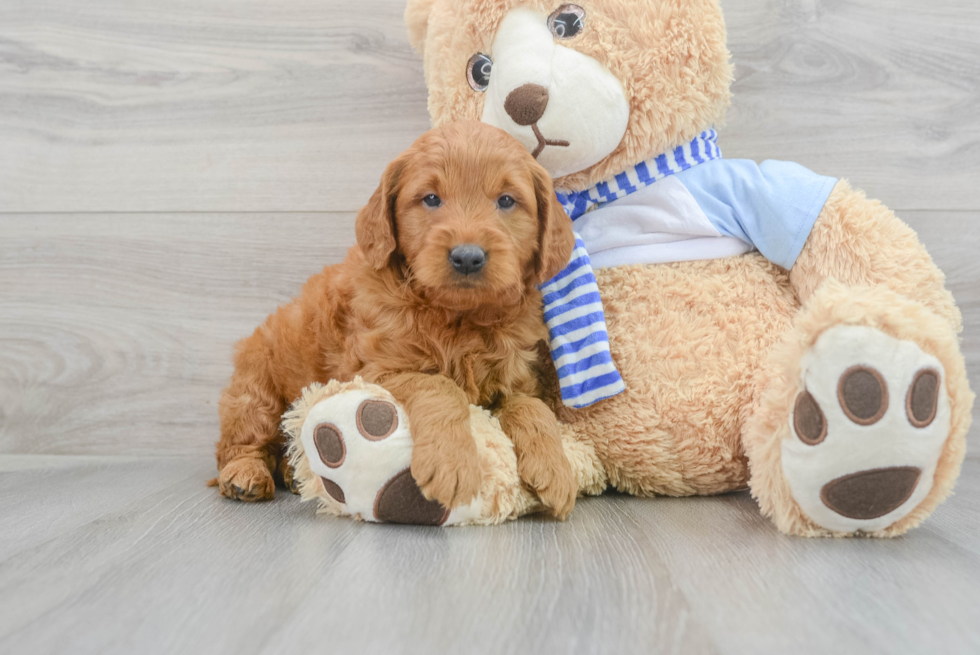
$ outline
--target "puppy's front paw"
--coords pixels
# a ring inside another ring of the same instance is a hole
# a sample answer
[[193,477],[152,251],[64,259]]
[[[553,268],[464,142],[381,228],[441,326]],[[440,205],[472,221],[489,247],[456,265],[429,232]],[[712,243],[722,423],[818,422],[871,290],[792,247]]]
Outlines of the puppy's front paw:
[[567,459],[563,456],[554,458],[521,456],[518,461],[518,471],[521,479],[536,492],[542,504],[559,520],[565,520],[574,508],[578,492],[577,480]]
[[480,490],[482,478],[477,451],[471,436],[467,435],[469,442],[466,448],[430,442],[424,446],[417,443],[412,456],[411,472],[426,499],[437,501],[449,510],[470,504],[476,497]]
[[220,471],[218,478],[219,492],[226,497],[247,502],[255,502],[274,498],[275,483],[272,475],[265,463],[259,459],[249,457],[234,459]]
[[296,481],[294,469],[285,457],[278,462],[277,469],[277,481],[281,481],[283,487],[289,490],[294,494],[299,495],[298,479]]

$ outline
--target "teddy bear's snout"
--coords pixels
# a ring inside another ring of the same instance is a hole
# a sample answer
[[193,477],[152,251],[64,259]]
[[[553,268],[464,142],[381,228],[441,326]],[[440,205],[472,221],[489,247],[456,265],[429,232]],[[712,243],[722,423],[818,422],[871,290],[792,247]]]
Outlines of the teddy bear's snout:
[[544,114],[549,102],[549,92],[547,88],[534,84],[526,84],[519,87],[510,93],[505,101],[504,108],[508,115],[520,126],[530,126],[536,124]]

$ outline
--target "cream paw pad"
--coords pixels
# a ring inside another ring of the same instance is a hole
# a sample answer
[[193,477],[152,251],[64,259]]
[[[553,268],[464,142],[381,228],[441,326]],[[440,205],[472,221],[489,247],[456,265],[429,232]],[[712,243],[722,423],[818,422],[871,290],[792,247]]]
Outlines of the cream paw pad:
[[413,444],[408,416],[387,390],[357,379],[349,383],[332,382],[307,388],[283,419],[283,428],[288,437],[289,456],[300,495],[305,500],[317,500],[323,512],[370,522],[441,526],[500,522],[517,516],[521,496],[513,447],[489,413],[474,407],[471,412],[471,425],[481,458],[483,481],[480,494],[468,505],[451,510],[425,498],[410,473]]
[[802,387],[791,418],[794,437],[782,443],[783,470],[796,500],[809,517],[821,527],[841,533],[872,532],[885,529],[911,513],[931,490],[938,460],[950,430],[950,401],[945,385],[945,371],[938,359],[922,351],[915,343],[897,340],[870,327],[843,325],[826,331],[802,360]]

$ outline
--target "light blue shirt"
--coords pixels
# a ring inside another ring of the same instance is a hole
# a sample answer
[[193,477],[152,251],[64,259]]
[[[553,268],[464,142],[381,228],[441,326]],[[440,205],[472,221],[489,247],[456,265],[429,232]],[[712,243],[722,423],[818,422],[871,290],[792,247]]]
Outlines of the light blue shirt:
[[837,182],[835,178],[820,176],[795,163],[770,160],[758,165],[751,161],[716,159],[673,174],[583,215],[575,221],[575,229],[580,234],[596,268],[634,264],[651,264],[721,258],[757,250],[771,261],[787,269],[792,267],[803,248],[814,224]]
[[769,260],[787,269],[791,268],[800,254],[816,220],[821,212],[838,180],[834,178],[821,176],[796,163],[768,160],[759,165],[752,161],[720,159],[685,171],[677,175],[712,224],[721,234],[736,238],[751,245]]

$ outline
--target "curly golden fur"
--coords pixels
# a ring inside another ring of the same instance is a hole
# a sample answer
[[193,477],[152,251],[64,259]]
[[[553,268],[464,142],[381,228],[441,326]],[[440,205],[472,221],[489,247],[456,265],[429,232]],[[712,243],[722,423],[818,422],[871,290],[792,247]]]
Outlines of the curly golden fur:
[[[412,472],[426,496],[452,508],[472,501],[480,487],[478,454],[469,425],[471,403],[492,408],[515,446],[521,477],[557,516],[568,516],[578,488],[562,449],[557,419],[541,400],[536,370],[538,341],[547,339],[538,284],[556,275],[568,260],[575,243],[570,224],[555,197],[550,177],[518,143],[501,130],[477,123],[459,123],[428,132],[386,168],[381,185],[356,220],[357,243],[343,262],[311,278],[295,301],[278,309],[255,333],[238,344],[234,374],[220,401],[221,439],[217,445],[218,485],[223,496],[251,501],[271,498],[283,448],[278,424],[285,409],[310,383],[361,378],[384,386],[403,404],[414,428]],[[476,275],[461,275],[451,264],[448,253],[460,244],[476,244],[486,252],[486,266]],[[434,195],[442,200],[438,207],[427,206],[425,199]],[[511,208],[497,202],[505,195],[517,202]]]

